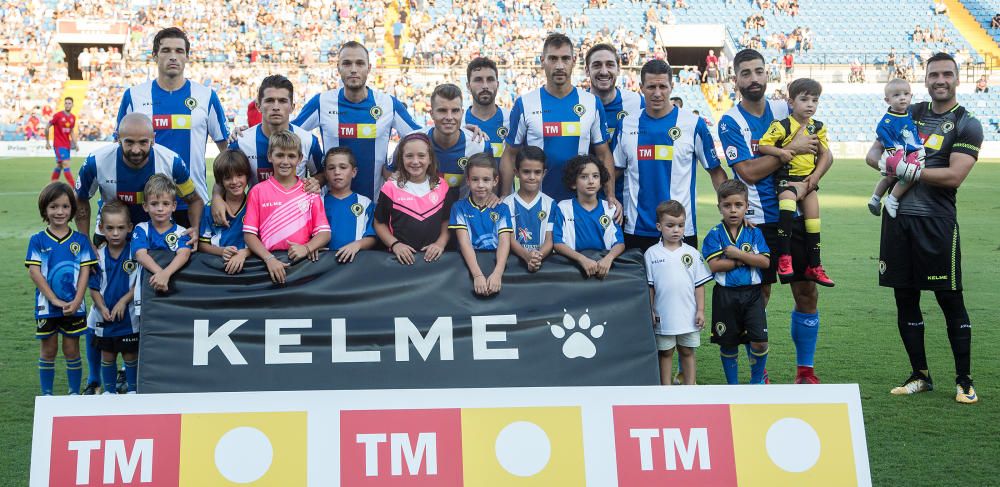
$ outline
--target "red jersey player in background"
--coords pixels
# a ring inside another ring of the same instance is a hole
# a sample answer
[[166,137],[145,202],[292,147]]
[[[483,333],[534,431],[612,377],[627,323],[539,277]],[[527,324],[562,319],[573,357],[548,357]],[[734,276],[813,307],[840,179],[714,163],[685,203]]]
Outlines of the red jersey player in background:
[[250,128],[262,122],[263,118],[262,114],[256,104],[256,101],[251,101],[247,108],[247,124]]
[[[51,176],[52,181],[58,180],[61,172],[65,175],[67,182],[72,186],[76,186],[70,167],[70,150],[78,150],[76,134],[74,131],[76,118],[71,112],[74,102],[73,98],[67,96],[64,100],[64,110],[56,113],[45,128],[46,149],[54,148],[56,160],[56,164]],[[48,134],[51,127],[54,127],[53,138],[51,144]]]

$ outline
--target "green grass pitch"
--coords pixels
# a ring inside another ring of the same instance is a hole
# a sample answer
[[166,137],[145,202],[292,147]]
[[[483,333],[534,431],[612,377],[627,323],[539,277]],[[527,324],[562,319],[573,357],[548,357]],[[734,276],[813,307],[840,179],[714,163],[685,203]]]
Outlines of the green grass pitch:
[[[876,286],[879,220],[868,213],[865,204],[878,175],[858,160],[838,160],[821,185],[825,267],[838,284],[835,289],[820,289],[821,335],[816,359],[818,375],[827,383],[860,383],[871,467],[874,485],[943,485],[957,483],[976,486],[1000,484],[1000,462],[996,459],[1000,425],[1000,332],[994,306],[1000,298],[993,284],[1000,266],[1000,200],[996,199],[1000,178],[1000,163],[979,162],[958,194],[967,304],[973,324],[973,374],[982,402],[971,407],[954,403],[953,364],[941,314],[931,293],[924,293],[922,304],[926,319],[928,358],[938,389],[915,397],[891,397],[887,391],[908,376],[908,363],[897,333],[891,291]],[[0,342],[0,459],[1,485],[26,485],[28,478],[34,396],[38,390],[36,363],[38,346],[32,334],[32,286],[22,263],[28,237],[43,228],[37,213],[37,191],[47,182],[52,166],[50,159],[7,159],[0,159],[0,326],[5,336]],[[775,383],[790,383],[794,376],[794,350],[787,329],[792,302],[787,287],[777,287],[769,307],[771,339],[770,376]],[[698,352],[699,384],[723,384],[717,349],[706,341]],[[702,237],[718,218],[707,176],[699,177],[698,221]],[[63,361],[57,361],[56,391],[66,390]],[[741,358],[742,375],[748,374],[745,359]],[[79,169],[80,158],[74,159],[74,173]]]

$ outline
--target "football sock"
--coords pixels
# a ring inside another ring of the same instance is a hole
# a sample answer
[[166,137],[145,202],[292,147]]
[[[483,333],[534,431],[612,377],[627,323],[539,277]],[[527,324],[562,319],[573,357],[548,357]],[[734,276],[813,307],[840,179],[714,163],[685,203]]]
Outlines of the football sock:
[[803,313],[793,310],[791,314],[791,322],[790,327],[791,337],[796,349],[796,365],[813,367],[820,321],[819,313]]
[[954,357],[956,373],[957,376],[970,376],[971,332],[972,327],[964,303],[962,291],[950,291],[936,291],[935,295],[944,315],[947,327],[947,333]]
[[807,250],[808,264],[811,267],[819,266],[821,263],[821,251],[820,234],[821,220],[818,218],[814,219],[807,219],[804,221],[806,234],[805,235],[805,242]]
[[100,383],[102,370],[101,352],[96,347],[97,338],[92,329],[88,329],[86,336],[85,350],[88,366],[88,377],[87,381],[88,385],[92,383]]
[[767,357],[769,352],[769,348],[766,348],[762,351],[752,351],[751,372],[750,384],[763,384],[764,380],[764,372],[766,368]]
[[104,392],[115,394],[117,393],[116,382],[116,378],[117,374],[115,361],[106,362],[102,360],[100,364],[102,380],[102,388]]
[[920,291],[915,289],[902,289],[896,288],[894,292],[897,310],[897,326],[913,371],[922,371],[928,369],[924,345],[924,323],[919,304],[920,300]]
[[[62,170],[66,179],[70,186],[75,187],[75,181],[70,168],[68,167],[67,167]],[[58,174],[57,177],[58,179]]]
[[124,361],[125,368],[125,372],[127,388],[128,392],[135,392],[137,389],[137,371],[138,359],[133,361]]
[[738,347],[733,346],[731,347],[720,347],[720,352],[723,369],[727,383],[731,385],[739,384],[738,374],[739,370],[738,361]]
[[44,395],[53,395],[53,387],[55,371],[55,362],[39,358],[38,363],[39,376],[41,389],[41,393]]
[[785,255],[790,254],[790,242],[793,222],[796,209],[796,200],[783,199],[779,201],[778,248],[778,255]]
[[82,361],[80,357],[73,359],[66,359],[68,389],[70,394],[79,394],[82,377]]
[[51,175],[51,181],[56,181],[59,179],[60,173],[60,168],[61,167],[57,166],[53,169],[53,171]]

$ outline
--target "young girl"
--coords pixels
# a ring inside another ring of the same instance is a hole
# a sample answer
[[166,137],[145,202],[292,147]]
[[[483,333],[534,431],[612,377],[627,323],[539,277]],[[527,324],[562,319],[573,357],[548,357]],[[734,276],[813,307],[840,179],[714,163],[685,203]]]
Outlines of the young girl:
[[221,257],[225,265],[225,270],[229,275],[241,272],[246,258],[251,254],[246,245],[243,234],[243,225],[247,200],[246,189],[251,176],[250,162],[245,154],[239,150],[228,149],[224,151],[213,161],[213,175],[223,189],[223,197],[221,202],[225,207],[225,213],[228,226],[218,225],[214,222],[211,206],[204,211],[202,217],[200,243],[199,250],[205,253]]
[[[511,225],[508,207],[502,204],[490,209],[487,204],[497,185],[499,175],[495,161],[489,153],[477,153],[470,157],[465,168],[465,180],[470,193],[468,198],[457,202],[452,206],[449,229],[455,230],[459,248],[466,264],[473,278],[473,289],[476,294],[484,296],[499,293],[510,247],[510,235],[513,231]],[[489,250],[496,251],[496,264],[492,273],[486,278],[479,265],[476,254],[476,250]]]
[[454,200],[449,194],[449,188],[443,178],[438,175],[438,164],[427,135],[420,133],[411,133],[402,139],[395,150],[394,159],[397,169],[389,180],[382,186],[374,214],[374,226],[377,236],[402,265],[414,264],[414,255],[418,250],[424,253],[424,260],[429,263],[438,259],[448,243],[449,235],[447,230],[449,212]]
[[520,184],[519,189],[514,193],[506,197],[503,201],[510,213],[515,236],[511,239],[511,251],[526,263],[529,272],[537,272],[541,267],[543,262],[551,253],[553,245],[552,231],[556,202],[550,197],[540,191],[542,181],[546,173],[544,150],[534,146],[523,146],[515,158],[515,168]]
[[302,157],[300,139],[292,132],[284,130],[273,133],[269,139],[268,159],[275,169],[273,176],[254,186],[249,192],[243,231],[245,241],[251,252],[263,260],[273,281],[284,285],[286,276],[285,269],[290,264],[278,260],[271,252],[277,250],[287,250],[288,260],[295,261],[306,258],[316,261],[320,250],[326,248],[330,238],[330,229],[326,217],[322,199],[319,195],[302,191],[303,182],[295,173]]
[[[615,209],[607,201],[598,197],[598,192],[611,177],[599,159],[592,155],[581,155],[568,160],[564,170],[563,181],[567,188],[576,192],[576,198],[560,201],[557,206],[558,211],[555,217],[553,236],[555,252],[565,256],[577,262],[588,276],[595,276],[602,279],[607,275],[615,258],[625,250],[622,229],[614,220]],[[583,250],[607,250],[607,254],[597,262],[579,252]]]
[[40,215],[48,227],[30,238],[25,263],[36,289],[34,309],[37,322],[35,337],[40,340],[39,375],[42,395],[53,395],[54,363],[59,343],[58,334],[63,335],[63,353],[66,363],[69,394],[75,395],[79,394],[82,376],[82,365],[80,356],[79,337],[86,332],[84,297],[91,268],[97,262],[87,237],[69,228],[68,222],[74,218],[77,210],[75,194],[68,184],[56,182],[45,187],[39,195],[38,206]]

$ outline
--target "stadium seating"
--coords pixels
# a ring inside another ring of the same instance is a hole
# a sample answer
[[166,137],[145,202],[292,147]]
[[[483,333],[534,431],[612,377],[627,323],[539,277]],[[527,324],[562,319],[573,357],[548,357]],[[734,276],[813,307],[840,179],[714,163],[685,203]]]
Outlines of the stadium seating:
[[[873,141],[875,126],[886,111],[878,93],[848,94],[824,93],[822,98],[817,118],[828,123],[828,136],[831,141]],[[995,93],[959,94],[959,100],[968,110],[977,115],[983,125],[985,141],[1000,141],[1000,91]],[[914,98],[914,103],[928,100],[926,92],[918,88]]]
[[1000,29],[991,28],[991,21],[994,15],[1000,12],[1000,0],[963,0],[963,4],[983,27],[996,43],[1000,44]]

